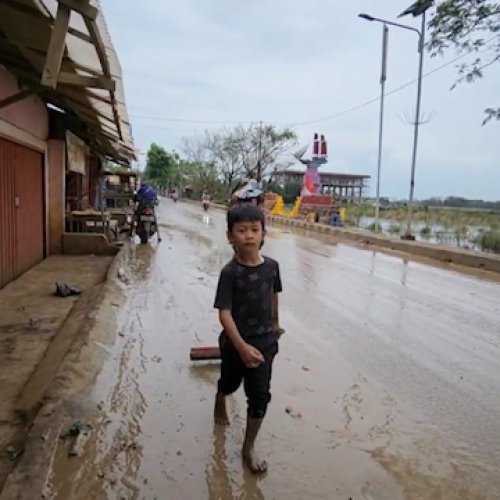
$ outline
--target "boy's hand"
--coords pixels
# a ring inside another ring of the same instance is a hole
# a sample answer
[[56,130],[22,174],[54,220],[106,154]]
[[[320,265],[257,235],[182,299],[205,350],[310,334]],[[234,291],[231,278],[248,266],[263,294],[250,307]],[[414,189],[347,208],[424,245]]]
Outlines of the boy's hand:
[[285,332],[285,330],[283,328],[279,327],[275,329],[275,333],[277,334],[278,338],[282,336]]
[[256,348],[247,343],[245,343],[239,350],[240,357],[247,368],[255,368],[259,365],[265,361],[264,357],[260,351]]
[[273,322],[272,327],[271,325],[272,331],[272,332],[276,334],[278,337],[278,338],[285,333],[285,330],[276,323]]

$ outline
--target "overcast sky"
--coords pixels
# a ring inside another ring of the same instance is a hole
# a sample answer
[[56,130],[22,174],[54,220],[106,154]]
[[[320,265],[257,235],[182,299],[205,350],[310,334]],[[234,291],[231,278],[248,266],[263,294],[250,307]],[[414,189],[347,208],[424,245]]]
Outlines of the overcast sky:
[[[320,0],[254,0],[250,2],[223,0],[183,0],[178,2],[154,0],[102,0],[103,9],[123,70],[127,103],[136,145],[144,153],[152,141],[171,149],[179,149],[182,137],[240,122],[262,121],[282,126],[314,120],[341,112],[378,96],[381,49],[381,25],[357,19],[357,14],[363,12],[393,20],[411,3],[406,0],[339,0],[328,2]],[[497,121],[481,127],[485,107],[500,105],[500,64],[488,70],[485,79],[473,85],[464,84],[450,91],[456,75],[457,62],[425,78],[423,82],[423,112],[425,117],[434,115],[430,122],[421,127],[415,189],[416,197],[456,195],[473,198],[500,199],[500,125]],[[296,126],[300,144],[310,144],[314,132],[325,133],[329,144],[329,163],[323,170],[371,174],[372,194],[375,190],[379,106],[378,101],[355,111],[316,123]],[[417,88],[414,84],[386,98],[385,123],[381,194],[392,197],[408,197],[413,130],[404,117],[413,114]],[[417,77],[417,34],[398,29],[390,29],[387,91],[395,88]],[[432,59],[426,55],[424,71],[430,71],[457,56],[451,52],[447,58]],[[418,26],[414,18],[405,18],[403,22]],[[179,119],[205,123],[176,122],[169,119]]]

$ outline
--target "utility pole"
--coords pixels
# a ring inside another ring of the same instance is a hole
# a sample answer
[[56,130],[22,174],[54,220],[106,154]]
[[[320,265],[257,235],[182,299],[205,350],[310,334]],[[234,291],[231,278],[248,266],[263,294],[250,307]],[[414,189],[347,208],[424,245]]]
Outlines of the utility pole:
[[385,91],[385,84],[387,76],[387,59],[388,37],[388,28],[386,24],[383,24],[382,60],[381,67],[381,74],[380,78],[381,92],[380,106],[379,127],[378,153],[377,174],[376,198],[375,217],[375,230],[379,231],[380,228],[379,223],[380,195],[381,170],[382,160],[383,134],[383,121],[384,113]]
[[257,182],[260,183],[261,181],[261,164],[262,144],[262,121],[260,121],[259,124],[259,140],[258,151],[257,172]]
[[394,22],[384,19],[375,17],[365,13],[358,14],[358,17],[368,21],[373,21],[415,32],[418,36],[418,45],[419,59],[417,83],[416,114],[415,112],[413,147],[411,167],[411,173],[410,190],[407,215],[406,232],[401,238],[404,239],[414,240],[415,238],[412,234],[412,218],[415,176],[417,158],[418,138],[419,133],[421,100],[425,38],[426,18],[425,13],[433,4],[435,0],[418,0],[397,17],[405,16],[410,14],[414,17],[421,16],[421,29],[419,30],[411,26]]
[[412,240],[416,238],[412,234],[412,218],[415,177],[415,173],[417,157],[418,137],[420,121],[421,94],[422,90],[423,62],[424,58],[425,34],[425,30],[426,26],[425,21],[426,16],[424,11],[421,15],[421,29],[419,39],[419,62],[417,86],[416,117],[415,116],[414,133],[413,148],[411,168],[411,174],[409,200],[408,204],[406,233],[402,238]]

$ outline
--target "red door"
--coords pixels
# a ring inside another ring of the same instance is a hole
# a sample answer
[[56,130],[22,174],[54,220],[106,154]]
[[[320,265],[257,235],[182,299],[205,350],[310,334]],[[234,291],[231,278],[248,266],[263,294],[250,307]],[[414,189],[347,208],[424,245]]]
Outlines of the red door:
[[0,288],[42,260],[44,256],[44,209],[43,154],[0,138],[0,273]]
[[44,258],[44,225],[43,166],[42,162],[43,156],[39,153],[30,149],[18,146],[16,153],[15,171],[16,177],[16,197],[15,201],[16,211],[17,254],[16,263],[16,277],[35,265]]
[[16,236],[15,191],[15,178],[14,163],[15,151],[14,144],[0,138],[0,288],[15,278]]

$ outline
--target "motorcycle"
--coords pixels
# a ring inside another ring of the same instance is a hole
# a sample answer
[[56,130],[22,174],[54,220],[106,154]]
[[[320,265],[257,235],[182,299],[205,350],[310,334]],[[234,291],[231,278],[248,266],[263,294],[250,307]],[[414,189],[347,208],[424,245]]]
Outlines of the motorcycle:
[[210,204],[210,202],[206,201],[204,201],[203,204],[203,208],[205,212],[208,211]]
[[[139,237],[142,244],[146,244],[153,235],[158,232],[157,224],[154,209],[154,205],[148,205],[150,204],[142,206],[138,212],[136,232]],[[161,239],[158,237],[159,241]]]

